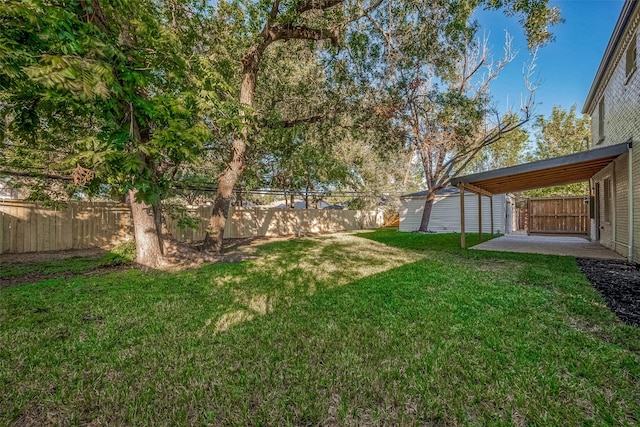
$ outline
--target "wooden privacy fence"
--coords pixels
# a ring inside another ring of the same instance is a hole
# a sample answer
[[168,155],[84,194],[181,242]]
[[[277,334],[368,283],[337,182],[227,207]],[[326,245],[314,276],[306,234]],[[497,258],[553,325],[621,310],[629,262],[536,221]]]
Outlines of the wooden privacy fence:
[[[133,238],[132,220],[129,205],[125,204],[82,202],[72,202],[62,209],[46,208],[35,202],[0,201],[0,253],[16,253],[109,247]],[[383,225],[382,213],[344,210],[309,210],[266,208],[257,207],[251,208],[231,207],[225,231],[225,237],[232,238],[295,235],[310,233],[323,233],[357,229],[376,228]],[[195,216],[202,219],[198,229],[179,229],[175,220],[167,219],[167,225],[173,235],[181,241],[191,242],[203,240],[208,217],[213,207],[201,206],[191,210]]]
[[75,202],[62,209],[47,208],[38,203],[17,201],[0,201],[0,252],[18,253],[105,247],[125,241],[132,235],[131,219],[129,205],[120,204]]
[[589,207],[588,202],[589,198],[586,196],[579,196],[575,197],[553,198],[543,198],[529,199],[527,204],[528,216],[528,234],[553,234],[576,235],[588,235],[590,227]]

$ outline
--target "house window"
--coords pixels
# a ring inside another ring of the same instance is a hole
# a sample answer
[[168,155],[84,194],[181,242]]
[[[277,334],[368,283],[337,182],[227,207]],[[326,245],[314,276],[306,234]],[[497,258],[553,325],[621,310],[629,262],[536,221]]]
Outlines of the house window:
[[636,59],[637,55],[636,46],[636,38],[634,37],[627,48],[626,53],[626,75],[627,79],[633,74],[636,69]]
[[604,96],[600,101],[598,105],[598,127],[599,143],[603,141],[604,139],[604,125],[605,115]]
[[612,215],[611,216],[612,204],[612,187],[610,178],[606,178],[604,181],[604,201],[603,205],[604,209],[604,219],[606,223],[611,223],[611,219]]

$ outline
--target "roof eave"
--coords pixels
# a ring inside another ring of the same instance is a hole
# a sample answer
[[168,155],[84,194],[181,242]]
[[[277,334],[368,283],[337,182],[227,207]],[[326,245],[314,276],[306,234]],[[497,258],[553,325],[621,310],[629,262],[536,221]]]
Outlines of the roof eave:
[[600,64],[584,105],[582,109],[582,114],[590,114],[595,108],[595,97],[602,83],[606,73],[611,63],[617,46],[624,33],[631,18],[638,4],[637,0],[626,1],[621,12]]
[[618,144],[572,154],[551,159],[541,160],[505,168],[458,177],[452,179],[450,184],[456,186],[462,183],[472,183],[483,180],[506,177],[523,173],[539,171],[568,164],[575,163],[622,154],[629,149],[631,142]]

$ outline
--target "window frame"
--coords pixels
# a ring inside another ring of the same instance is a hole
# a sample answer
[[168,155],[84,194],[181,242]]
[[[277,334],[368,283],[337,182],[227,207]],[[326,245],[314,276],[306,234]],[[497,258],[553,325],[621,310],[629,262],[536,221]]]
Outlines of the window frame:
[[612,178],[608,177],[603,179],[603,196],[604,222],[611,225],[612,219],[613,192]]
[[637,44],[635,35],[632,37],[628,46],[625,52],[625,77],[626,79],[625,84],[629,83],[628,82],[635,72],[637,68]]
[[605,134],[604,129],[605,125],[604,120],[605,122],[605,113],[604,94],[598,103],[598,140],[597,145],[603,142],[605,138]]

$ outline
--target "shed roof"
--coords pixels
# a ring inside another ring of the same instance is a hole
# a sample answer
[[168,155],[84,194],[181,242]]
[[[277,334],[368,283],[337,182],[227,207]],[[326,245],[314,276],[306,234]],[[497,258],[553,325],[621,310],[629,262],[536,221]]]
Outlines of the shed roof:
[[[452,186],[448,186],[436,192],[436,195],[441,196],[458,195],[460,192],[459,188]],[[428,190],[425,190],[417,192],[403,195],[400,196],[400,198],[415,198],[426,197],[428,193]]]
[[492,194],[500,194],[586,181],[605,167],[620,155],[628,152],[631,143],[629,142],[576,153],[551,159],[543,160],[500,169],[453,178],[452,185],[467,184]]

